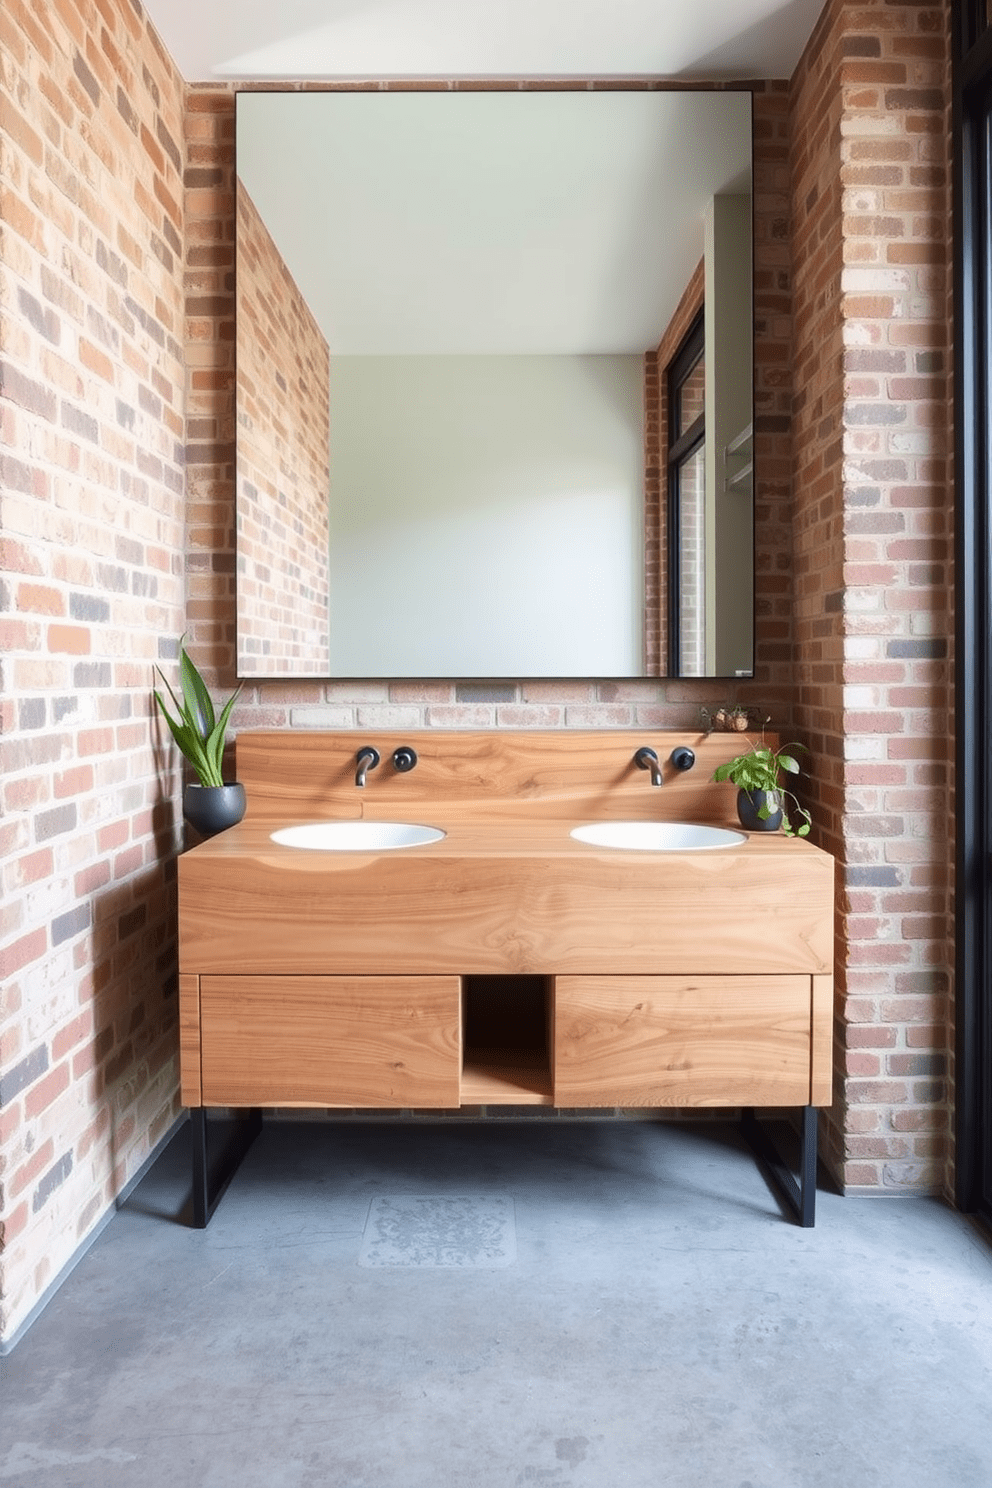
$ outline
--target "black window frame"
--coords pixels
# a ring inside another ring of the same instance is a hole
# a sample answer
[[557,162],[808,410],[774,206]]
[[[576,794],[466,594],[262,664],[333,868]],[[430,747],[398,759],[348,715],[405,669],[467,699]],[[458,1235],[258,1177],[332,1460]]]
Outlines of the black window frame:
[[984,0],[952,0],[954,81],[952,102],[954,281],[956,710],[955,1015],[955,1203],[992,1227],[992,752],[992,416],[992,79],[992,33]]

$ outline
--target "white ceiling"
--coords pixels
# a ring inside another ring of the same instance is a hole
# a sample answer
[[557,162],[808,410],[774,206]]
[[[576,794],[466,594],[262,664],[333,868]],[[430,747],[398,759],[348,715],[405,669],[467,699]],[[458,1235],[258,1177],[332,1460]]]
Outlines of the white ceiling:
[[716,193],[751,194],[751,94],[731,91],[500,91],[457,92],[248,92],[238,95],[237,170],[335,355],[460,354],[525,355],[640,353],[657,344],[703,252],[705,208]]
[[566,0],[278,0],[145,0],[147,11],[187,81],[264,78],[629,77],[790,77],[824,0]]

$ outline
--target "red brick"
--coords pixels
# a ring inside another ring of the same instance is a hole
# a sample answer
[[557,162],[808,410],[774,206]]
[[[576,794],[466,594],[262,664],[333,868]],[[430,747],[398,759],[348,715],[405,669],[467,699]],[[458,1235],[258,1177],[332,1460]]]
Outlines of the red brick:
[[101,853],[110,851],[127,841],[130,834],[128,820],[118,820],[100,829],[97,835],[99,849]]
[[70,1067],[67,1061],[54,1068],[26,1092],[24,1100],[25,1113],[28,1118],[34,1118],[41,1114],[70,1085]]
[[88,866],[76,874],[74,881],[74,891],[78,898],[85,898],[107,884],[110,880],[110,865],[105,861],[101,861]]
[[895,1046],[897,1035],[896,1028],[889,1026],[877,1026],[862,1024],[848,1024],[844,1031],[844,1041],[849,1048],[888,1048]]
[[54,1143],[49,1137],[37,1148],[20,1168],[14,1170],[10,1183],[10,1192],[15,1197],[49,1166],[54,1156]]
[[92,790],[93,784],[93,771],[91,766],[79,766],[71,770],[56,774],[54,778],[54,794],[57,799],[86,794]]
[[58,616],[65,615],[65,599],[62,592],[50,586],[21,582],[17,587],[16,602],[18,610],[39,614]]
[[18,885],[26,885],[51,876],[54,870],[54,862],[52,850],[48,848],[44,848],[18,859],[15,865]]
[[27,1227],[29,1210],[26,1200],[5,1215],[0,1223],[0,1249],[12,1249],[15,1240]]
[[62,625],[52,625],[48,627],[47,637],[48,651],[55,653],[63,653],[79,655],[88,654],[91,648],[90,632],[83,627]]
[[881,1072],[881,1062],[878,1056],[864,1053],[849,1052],[845,1057],[844,1064],[845,1072],[850,1076],[856,1076],[864,1078],[871,1078],[878,1077]]
[[47,930],[40,928],[35,928],[16,941],[0,950],[0,978],[10,977],[45,954],[47,947]]
[[88,1010],[81,1013],[52,1038],[52,1058],[56,1060],[60,1059],[91,1034],[93,1025],[92,1013]]

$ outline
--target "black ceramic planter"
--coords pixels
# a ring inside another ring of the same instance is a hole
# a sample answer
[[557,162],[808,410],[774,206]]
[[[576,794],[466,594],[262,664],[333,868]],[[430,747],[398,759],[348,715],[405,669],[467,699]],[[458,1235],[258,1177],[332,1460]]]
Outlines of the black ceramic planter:
[[740,822],[748,831],[777,831],[782,825],[783,813],[780,806],[764,818],[758,813],[764,811],[769,792],[758,790],[748,791],[740,789],[737,798],[737,809]]
[[209,837],[215,835],[240,822],[244,816],[246,808],[245,788],[239,783],[218,786],[186,785],[183,798],[183,813],[185,818],[202,837]]

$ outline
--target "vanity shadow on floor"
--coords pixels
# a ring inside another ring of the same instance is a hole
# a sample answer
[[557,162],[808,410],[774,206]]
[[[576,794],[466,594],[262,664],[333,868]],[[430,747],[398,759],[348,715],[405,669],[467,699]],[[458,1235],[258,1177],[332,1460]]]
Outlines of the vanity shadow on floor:
[[9,1488],[389,1488],[837,1488],[988,1488],[992,1475],[987,1403],[992,1396],[992,1253],[976,1229],[936,1200],[847,1200],[821,1190],[815,1230],[786,1222],[735,1129],[713,1123],[531,1122],[517,1118],[485,1124],[268,1123],[205,1231],[188,1229],[189,1131],[184,1128],[10,1357],[0,1360],[0,1486]]

